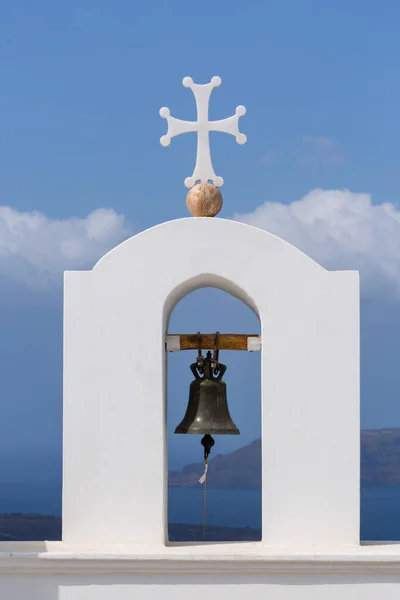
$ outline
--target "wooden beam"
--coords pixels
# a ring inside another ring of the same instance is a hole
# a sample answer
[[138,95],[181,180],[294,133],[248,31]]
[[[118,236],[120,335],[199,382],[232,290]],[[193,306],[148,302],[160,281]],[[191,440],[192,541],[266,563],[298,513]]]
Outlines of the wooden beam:
[[[261,338],[256,334],[219,334],[218,350],[260,351],[261,347]],[[197,334],[168,334],[166,337],[166,351],[197,350],[198,346]],[[201,334],[201,348],[204,350],[213,350],[215,341],[215,333],[211,334]]]

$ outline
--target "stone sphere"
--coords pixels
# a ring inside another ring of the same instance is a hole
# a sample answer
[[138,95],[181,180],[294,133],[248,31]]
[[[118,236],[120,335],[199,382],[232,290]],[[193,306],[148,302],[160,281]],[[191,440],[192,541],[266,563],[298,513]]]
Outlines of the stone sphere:
[[213,217],[219,213],[222,207],[223,201],[221,192],[215,185],[204,182],[194,185],[189,191],[187,195],[186,202],[188,208],[191,214],[196,217]]

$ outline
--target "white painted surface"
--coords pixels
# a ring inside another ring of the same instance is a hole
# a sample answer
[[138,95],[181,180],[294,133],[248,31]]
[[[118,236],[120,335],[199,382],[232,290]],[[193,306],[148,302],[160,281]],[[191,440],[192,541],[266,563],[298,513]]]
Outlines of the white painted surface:
[[189,77],[185,77],[182,82],[184,86],[191,89],[195,97],[197,110],[197,121],[191,121],[181,120],[171,116],[169,107],[162,107],[159,112],[160,116],[166,119],[168,124],[168,133],[160,138],[160,143],[164,146],[169,146],[171,138],[184,133],[197,132],[197,151],[195,168],[192,176],[185,179],[186,187],[191,188],[197,181],[206,182],[210,180],[215,186],[219,187],[223,186],[223,178],[215,174],[211,159],[209,136],[209,131],[216,131],[230,134],[235,136],[237,143],[242,144],[246,143],[247,139],[245,135],[239,132],[238,122],[240,117],[246,115],[246,108],[240,105],[236,107],[235,115],[221,120],[209,121],[209,101],[213,89],[220,86],[222,81],[220,77],[214,76],[208,84],[197,84]]
[[180,351],[181,348],[180,343],[180,335],[167,335],[166,338],[166,348],[167,352],[173,352]]
[[[219,219],[191,218],[165,223],[129,239],[102,258],[92,271],[65,273],[64,453],[63,534],[66,545],[106,546],[110,553],[120,544],[149,548],[163,546],[166,536],[166,496],[167,474],[165,421],[166,367],[165,336],[171,311],[182,297],[199,287],[214,286],[231,293],[249,305],[260,316],[262,341],[262,494],[263,542],[250,545],[250,554],[268,552],[268,548],[323,548],[358,544],[359,523],[359,284],[356,272],[328,272],[297,249],[273,235],[244,224]],[[197,546],[185,547],[187,555],[196,554]]]
[[135,585],[126,580],[112,586],[108,583],[97,585],[60,586],[58,600],[131,600],[133,593],[135,600],[157,600],[161,598],[171,600],[203,600],[218,594],[218,597],[228,600],[242,600],[247,597],[253,600],[264,600],[269,597],[275,600],[338,600],[338,592],[342,600],[375,600],[380,597],[389,600],[398,600],[400,576],[395,576],[395,583],[384,578],[367,576],[368,586],[356,581],[354,577],[346,577],[339,580],[331,577],[321,577],[313,581],[306,575],[293,578],[286,578],[286,582],[279,578],[262,577],[260,578],[237,576],[227,578],[222,576],[205,577],[201,575],[191,583],[189,578],[180,577],[178,582],[170,577],[158,578],[148,577]]
[[149,558],[128,556],[116,557],[97,555],[63,555],[54,551],[35,556],[19,555],[0,555],[0,597],[9,600],[100,600],[161,599],[165,600],[193,598],[199,600],[215,595],[224,600],[240,600],[245,597],[258,599],[271,598],[279,600],[335,600],[339,597],[345,600],[398,600],[400,588],[400,547],[395,547],[396,557],[392,554],[393,547],[387,554],[382,546],[377,547],[350,551],[346,554],[309,555],[276,556],[247,559],[238,555],[221,560],[216,557],[205,557],[201,560],[188,556],[180,560]]
[[253,337],[248,337],[247,342],[247,350],[250,352],[261,351],[261,337],[259,336],[251,336]]

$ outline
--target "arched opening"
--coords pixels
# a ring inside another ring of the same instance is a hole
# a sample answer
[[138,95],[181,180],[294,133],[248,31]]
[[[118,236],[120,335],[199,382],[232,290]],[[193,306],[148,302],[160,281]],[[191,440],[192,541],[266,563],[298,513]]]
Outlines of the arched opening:
[[[188,403],[189,387],[193,377],[189,367],[196,359],[197,352],[193,350],[168,353],[167,370],[167,436],[168,460],[168,541],[217,541],[261,540],[261,352],[235,351],[220,351],[219,360],[228,367],[223,379],[226,383],[229,410],[233,420],[240,430],[240,435],[213,435],[215,443],[209,458],[209,468],[207,476],[207,504],[206,535],[203,539],[204,485],[197,482],[203,472],[203,449],[201,445],[201,435],[174,435],[175,428],[182,419]],[[172,301],[168,307],[168,334],[202,333],[243,333],[260,335],[260,323],[251,301],[231,284],[223,282],[224,292],[220,280],[217,287],[203,287],[201,277],[176,291],[177,302],[171,309]]]

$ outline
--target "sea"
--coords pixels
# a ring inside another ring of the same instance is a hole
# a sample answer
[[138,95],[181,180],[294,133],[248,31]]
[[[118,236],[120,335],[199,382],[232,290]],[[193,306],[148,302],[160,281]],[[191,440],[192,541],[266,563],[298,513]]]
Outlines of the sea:
[[[400,541],[400,487],[370,487],[361,489],[361,521],[360,536],[361,540]],[[257,489],[229,489],[213,488],[209,486],[207,496],[207,524],[216,526],[261,528],[261,492]],[[0,482],[0,513],[37,513],[45,515],[61,516],[61,490],[59,485],[55,486],[53,482],[14,482]],[[201,524],[203,515],[203,489],[201,485],[194,487],[170,487],[168,495],[168,523]]]

